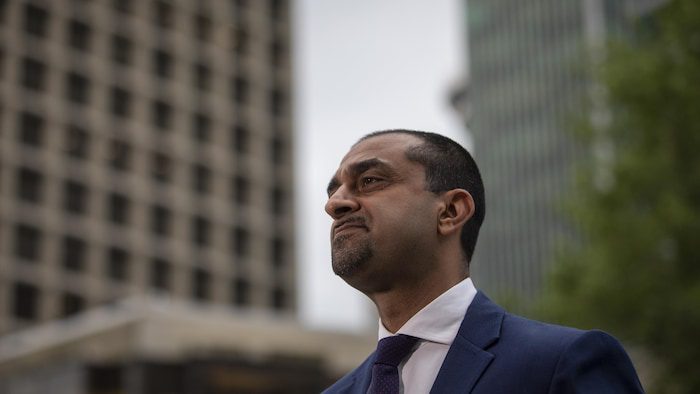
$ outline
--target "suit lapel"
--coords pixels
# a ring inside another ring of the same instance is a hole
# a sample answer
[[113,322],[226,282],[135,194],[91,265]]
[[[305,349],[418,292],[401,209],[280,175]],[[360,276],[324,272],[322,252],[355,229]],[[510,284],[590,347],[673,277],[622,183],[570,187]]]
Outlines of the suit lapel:
[[334,393],[343,394],[366,394],[371,381],[371,373],[375,358],[375,353],[372,353],[354,372],[351,380],[348,381],[347,385],[338,388]]
[[493,354],[484,350],[499,339],[502,321],[505,314],[504,310],[489,300],[483,293],[479,291],[469,307],[455,339],[449,350],[431,390],[431,393],[455,392],[455,388],[459,388],[459,392],[469,393],[494,358]]

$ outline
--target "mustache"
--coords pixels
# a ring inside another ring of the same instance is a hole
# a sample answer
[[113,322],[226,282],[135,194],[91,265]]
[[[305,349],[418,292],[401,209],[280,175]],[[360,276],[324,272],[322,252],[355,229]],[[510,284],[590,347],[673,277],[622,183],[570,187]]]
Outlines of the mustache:
[[333,233],[340,227],[346,225],[358,225],[366,227],[367,223],[367,221],[364,217],[360,216],[352,216],[354,217],[349,217],[336,222],[333,225]]

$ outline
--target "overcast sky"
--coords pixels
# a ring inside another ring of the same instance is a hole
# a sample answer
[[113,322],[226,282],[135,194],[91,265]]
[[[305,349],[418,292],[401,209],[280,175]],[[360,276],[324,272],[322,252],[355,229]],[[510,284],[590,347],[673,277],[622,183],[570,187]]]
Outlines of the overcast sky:
[[449,101],[449,93],[464,75],[466,58],[465,11],[461,0],[296,0],[294,12],[296,175],[296,189],[297,254],[300,316],[303,322],[314,328],[355,331],[376,329],[376,316],[372,305],[359,293],[333,274],[330,265],[329,227],[332,220],[322,211],[326,200],[325,189],[328,181],[352,143],[370,131],[392,128],[407,128],[442,133],[466,145],[469,141],[464,128]]

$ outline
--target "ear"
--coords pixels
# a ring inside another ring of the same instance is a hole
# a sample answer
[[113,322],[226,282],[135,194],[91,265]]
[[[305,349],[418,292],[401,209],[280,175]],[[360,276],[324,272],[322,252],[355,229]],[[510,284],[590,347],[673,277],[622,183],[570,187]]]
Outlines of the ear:
[[439,213],[438,222],[438,233],[442,235],[449,235],[456,232],[459,233],[466,222],[474,215],[475,209],[474,201],[470,193],[463,189],[453,189],[444,193],[441,197],[443,201],[442,209]]

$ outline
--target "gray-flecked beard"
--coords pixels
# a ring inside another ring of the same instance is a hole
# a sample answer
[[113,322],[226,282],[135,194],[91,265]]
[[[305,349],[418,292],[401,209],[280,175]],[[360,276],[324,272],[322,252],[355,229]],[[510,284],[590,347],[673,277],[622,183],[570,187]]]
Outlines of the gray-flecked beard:
[[345,236],[341,235],[334,239],[332,246],[332,267],[335,274],[341,277],[350,276],[365,264],[373,255],[372,241],[368,239],[358,240],[348,242],[352,235]]

